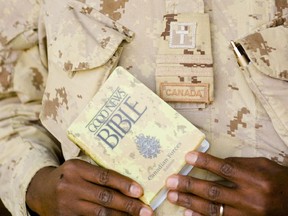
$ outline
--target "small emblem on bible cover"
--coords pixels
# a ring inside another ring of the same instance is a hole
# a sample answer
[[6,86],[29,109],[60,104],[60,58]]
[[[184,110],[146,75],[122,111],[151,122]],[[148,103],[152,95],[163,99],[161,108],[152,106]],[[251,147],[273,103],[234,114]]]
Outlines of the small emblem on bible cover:
[[137,136],[135,141],[137,145],[137,148],[139,152],[143,157],[148,158],[156,158],[160,152],[160,148],[161,148],[159,141],[154,137],[150,136],[146,136],[143,134],[141,134]]

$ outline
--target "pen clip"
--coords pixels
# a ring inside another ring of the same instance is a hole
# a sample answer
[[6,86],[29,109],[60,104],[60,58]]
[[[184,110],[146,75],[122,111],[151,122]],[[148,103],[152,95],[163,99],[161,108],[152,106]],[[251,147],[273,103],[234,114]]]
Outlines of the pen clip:
[[238,64],[240,67],[244,67],[248,65],[250,61],[250,60],[247,55],[245,51],[241,45],[240,44],[236,44],[232,39],[230,42],[231,46],[232,44],[233,51],[236,57]]

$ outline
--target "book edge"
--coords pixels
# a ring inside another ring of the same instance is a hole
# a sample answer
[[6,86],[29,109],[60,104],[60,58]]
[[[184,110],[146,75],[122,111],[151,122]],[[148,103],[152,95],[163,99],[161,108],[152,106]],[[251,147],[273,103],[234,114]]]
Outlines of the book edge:
[[[164,186],[155,196],[150,203],[150,207],[154,210],[159,207],[166,198],[169,190]],[[210,145],[208,141],[204,138],[200,144],[195,149],[200,152],[205,152],[209,149]],[[188,175],[189,173],[193,168],[193,166],[188,164],[185,164],[182,168],[178,173],[179,174],[184,175]]]

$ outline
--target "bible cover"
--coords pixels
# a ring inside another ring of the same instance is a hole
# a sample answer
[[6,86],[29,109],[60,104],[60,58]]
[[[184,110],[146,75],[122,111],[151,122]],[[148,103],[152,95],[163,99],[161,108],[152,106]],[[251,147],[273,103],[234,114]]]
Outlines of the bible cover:
[[166,178],[172,174],[179,173],[188,174],[192,167],[185,164],[185,154],[192,150],[206,151],[209,145],[205,139],[204,134],[139,81],[127,71],[121,67],[117,67],[90,102],[70,126],[68,129],[68,137],[75,143],[99,165],[116,171],[135,180],[143,186],[144,190],[144,194],[140,199],[154,209],[166,198],[167,191],[164,187]]

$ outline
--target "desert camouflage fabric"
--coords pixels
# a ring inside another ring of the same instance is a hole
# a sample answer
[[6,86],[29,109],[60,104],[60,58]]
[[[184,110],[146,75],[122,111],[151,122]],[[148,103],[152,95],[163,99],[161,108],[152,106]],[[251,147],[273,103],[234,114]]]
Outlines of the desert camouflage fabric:
[[[212,100],[204,104],[198,103],[168,102],[204,133],[211,144],[209,153],[222,158],[230,156],[256,157],[261,156],[266,157],[288,167],[288,101],[287,97],[288,89],[288,48],[288,0],[249,1],[217,0],[167,0],[147,1],[125,0],[68,0],[56,1],[26,0],[0,1],[0,126],[0,185],[0,198],[13,215],[28,215],[25,203],[25,193],[31,179],[40,168],[47,166],[57,166],[65,160],[77,157],[88,160],[78,148],[67,140],[65,130],[87,102],[96,92],[117,64],[125,68],[155,92],[159,66],[158,58],[161,40],[171,32],[163,26],[170,17],[181,17],[185,14],[205,13],[209,15],[212,53],[213,75],[209,74],[209,81],[202,79],[200,75],[194,74],[177,77],[177,82],[193,83],[211,86],[210,93]],[[251,62],[247,67],[239,68],[230,45],[230,40],[234,40],[243,46]],[[156,210],[156,215],[183,215],[183,209],[166,202]],[[193,169],[191,175],[211,180],[219,179],[206,171]],[[196,41],[195,48],[190,47],[181,57],[205,54]],[[192,68],[187,64],[182,64],[183,71],[188,71]],[[180,25],[180,32],[188,31],[188,28]],[[164,63],[172,66],[175,61]],[[189,64],[194,64],[193,59]]]
[[163,100],[169,103],[172,107],[176,108],[185,104],[187,108],[193,109],[196,108],[205,108],[205,104],[208,104],[212,102],[214,97],[213,92],[214,88],[213,75],[213,62],[211,48],[210,25],[208,13],[204,13],[204,7],[203,10],[188,13],[168,14],[164,15],[162,27],[163,31],[160,38],[158,52],[156,58],[156,70],[155,74],[156,82],[156,92]]

